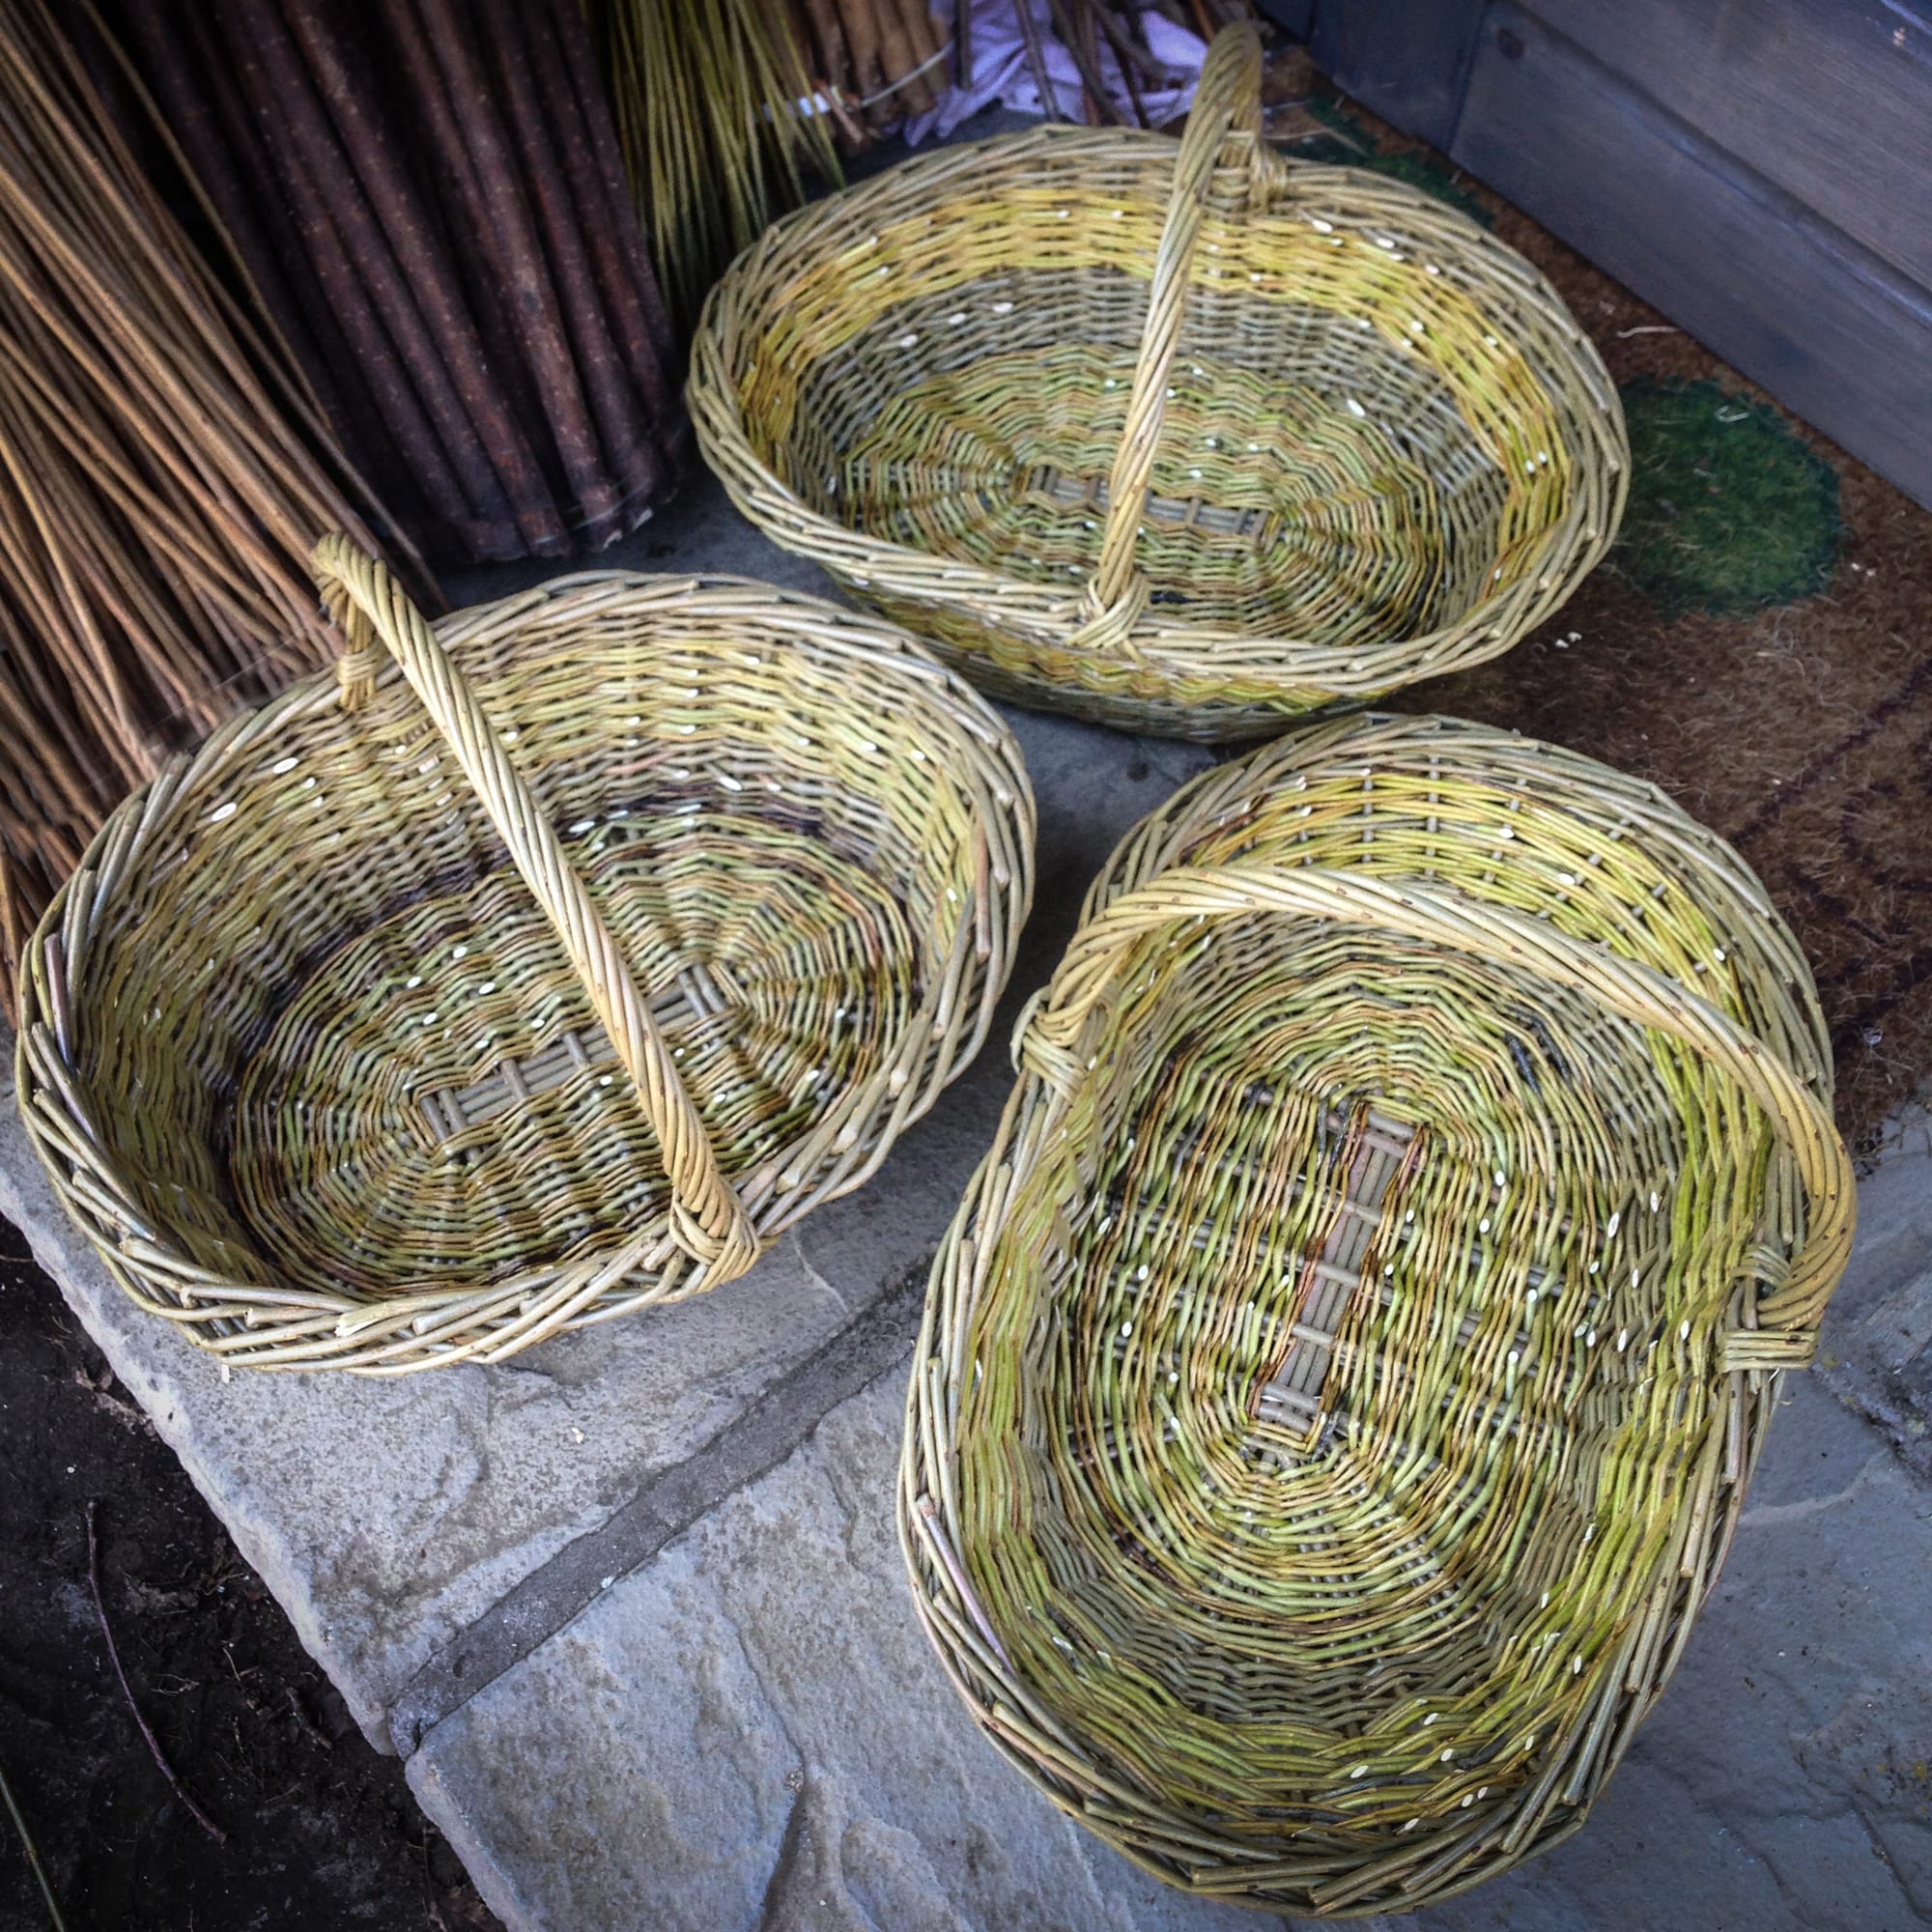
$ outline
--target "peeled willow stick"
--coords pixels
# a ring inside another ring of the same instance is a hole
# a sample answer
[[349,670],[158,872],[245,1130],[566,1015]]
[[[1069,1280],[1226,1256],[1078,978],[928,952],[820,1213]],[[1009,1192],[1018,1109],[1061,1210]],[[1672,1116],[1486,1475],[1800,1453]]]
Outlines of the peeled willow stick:
[[858,110],[865,115],[867,126],[875,132],[886,124],[886,75],[882,62],[880,26],[873,0],[837,0],[838,11],[852,60]]
[[794,21],[815,63],[815,79],[823,79],[818,94],[833,125],[835,144],[841,158],[851,158],[871,145],[871,132],[855,111],[861,96],[855,85],[854,71],[843,29],[834,0],[799,0],[794,9]]
[[[907,114],[923,114],[939,98],[927,76],[936,73],[940,41],[925,8],[925,0],[898,0],[898,17],[906,42],[906,74],[898,95]],[[938,81],[942,88],[945,83],[942,74]]]
[[347,527],[373,544],[368,523],[387,520],[329,444],[285,346],[219,286],[136,161],[79,52],[45,0],[0,0],[0,993],[11,1009],[16,953],[54,887],[78,862],[104,813],[173,751],[334,652],[310,591],[305,559],[323,531]]

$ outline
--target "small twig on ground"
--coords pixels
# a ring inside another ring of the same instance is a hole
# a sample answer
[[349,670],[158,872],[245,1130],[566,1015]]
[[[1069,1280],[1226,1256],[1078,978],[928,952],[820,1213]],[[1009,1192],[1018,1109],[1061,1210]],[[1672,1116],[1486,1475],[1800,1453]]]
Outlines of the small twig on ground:
[[333,1746],[331,1741],[311,1719],[302,1705],[297,1690],[293,1685],[286,1687],[289,1705],[298,1726],[316,1745],[327,1750],[332,1750]]
[[66,1932],[65,1922],[36,1847],[4,1773],[0,1769],[0,1797],[4,1802],[31,1870],[37,1882],[55,1932]]
[[136,1703],[118,1650],[104,1605],[99,1579],[96,1517],[99,1502],[91,1497],[86,1510],[89,1580],[106,1648],[128,1707],[156,1763],[179,1800],[193,1818],[217,1844],[226,1844],[228,1833],[202,1810],[172,1770],[159,1744]]
[[1030,0],[1020,0],[1015,12],[1022,35],[1029,69],[1041,103],[1042,113],[1047,120],[1057,122],[1066,118],[1061,108],[1047,70],[1039,27],[1033,14]]
[[1618,339],[1627,339],[1637,335],[1670,333],[1681,333],[1675,327],[1664,325],[1640,325],[1613,331]]
[[438,1932],[448,1932],[447,1924],[440,1912],[430,1859],[429,1835],[426,1830],[421,1841],[403,1840],[407,1846],[419,1852],[422,1861],[425,1900],[431,1920]]

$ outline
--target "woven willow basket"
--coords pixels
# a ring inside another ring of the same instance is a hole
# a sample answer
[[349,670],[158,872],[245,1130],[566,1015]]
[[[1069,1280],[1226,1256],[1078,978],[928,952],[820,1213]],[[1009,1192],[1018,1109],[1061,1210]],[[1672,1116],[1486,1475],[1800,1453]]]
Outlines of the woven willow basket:
[[1619,403],[1596,353],[1547,282],[1513,251],[1429,195],[1366,171],[1284,162],[1259,139],[1259,41],[1242,25],[1214,42],[1184,138],[1054,127],[920,158],[786,218],[743,255],[712,294],[695,346],[689,396],[701,446],[742,510],[780,544],[813,557],[853,594],[935,643],[989,693],[1135,729],[1207,740],[1268,734],[1308,708],[1353,701],[1495,656],[1560,607],[1611,542],[1623,508],[1629,457]]
[[28,948],[16,1065],[19,1103],[59,1194],[130,1295],[230,1363],[389,1374],[510,1354],[553,1333],[729,1281],[800,1214],[861,1182],[982,1041],[1032,892],[1033,802],[1015,745],[984,701],[894,631],[812,601],[739,581],[582,574],[428,627],[379,564],[333,538],[317,552],[318,576],[350,645],[336,668],[224,728],[116,811]]
[[1731,1539],[1784,1369],[1808,1362],[1852,1235],[1853,1182],[1827,1107],[1831,1063],[1809,977],[1789,934],[1740,860],[1651,788],[1554,748],[1443,719],[1373,719],[1321,726],[1203,776],[1136,830],[1092,893],[1068,954],[1016,1035],[1021,1080],[937,1262],[915,1368],[902,1472],[900,1529],[921,1612],[958,1690],[1003,1753],[1077,1819],[1164,1878],[1198,1891],[1296,1915],[1377,1914],[1436,1901],[1548,1847],[1577,1827],[1672,1670]]

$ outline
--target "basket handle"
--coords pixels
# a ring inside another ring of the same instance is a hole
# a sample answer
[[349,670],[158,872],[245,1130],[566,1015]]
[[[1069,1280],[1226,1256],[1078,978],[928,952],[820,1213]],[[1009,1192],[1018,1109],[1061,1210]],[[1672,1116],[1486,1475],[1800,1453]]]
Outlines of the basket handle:
[[1064,1094],[1071,1092],[1086,1070],[1076,1051],[1083,1023],[1107,993],[1136,941],[1169,924],[1265,911],[1375,928],[1529,969],[1550,981],[1590,995],[1628,1019],[1676,1037],[1735,1079],[1765,1115],[1795,1159],[1808,1204],[1806,1240],[1785,1279],[1756,1304],[1759,1321],[1783,1336],[1740,1330],[1726,1338],[1726,1368],[1807,1364],[1816,1349],[1818,1323],[1850,1252],[1857,1196],[1850,1162],[1830,1112],[1778,1056],[1716,1007],[1658,971],[1487,902],[1480,905],[1336,869],[1244,866],[1222,868],[1178,867],[1119,897],[1077,932],[1050,983],[1023,1011],[1015,1037],[1015,1057]]
[[338,532],[323,537],[311,564],[329,614],[348,641],[337,668],[344,702],[354,708],[368,699],[383,646],[394,658],[477,793],[524,880],[553,926],[614,1047],[659,1143],[671,1187],[672,1238],[717,1284],[742,1274],[758,1256],[758,1239],[746,1209],[720,1168],[706,1131],[613,939],[468,683],[385,566]]
[[1179,152],[1165,221],[1155,260],[1148,310],[1122,434],[1109,479],[1109,506],[1098,565],[1081,599],[1079,626],[1068,640],[1072,648],[1108,652],[1123,645],[1147,602],[1148,589],[1135,565],[1136,546],[1163,425],[1168,378],[1179,342],[1184,300],[1206,204],[1217,165],[1245,163],[1255,172],[1272,164],[1261,140],[1262,47],[1256,26],[1244,20],[1222,28],[1208,51]]

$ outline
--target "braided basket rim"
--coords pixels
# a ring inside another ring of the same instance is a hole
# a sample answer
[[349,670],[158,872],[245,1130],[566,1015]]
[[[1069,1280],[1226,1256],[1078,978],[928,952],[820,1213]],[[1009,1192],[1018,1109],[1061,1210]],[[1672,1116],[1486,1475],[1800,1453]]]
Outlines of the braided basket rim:
[[[1066,648],[1084,622],[1079,598],[1027,577],[913,548],[837,521],[784,484],[753,448],[742,394],[752,317],[795,273],[845,245],[838,231],[916,218],[931,205],[971,197],[976,201],[1033,175],[1037,161],[1100,172],[1130,167],[1149,176],[1149,193],[1164,188],[1176,144],[1158,132],[1049,125],[913,157],[875,177],[790,213],[740,255],[709,295],[694,342],[686,393],[700,450],[741,512],[781,547],[811,558],[862,600],[893,599],[954,615],[1040,648]],[[1567,412],[1582,440],[1570,508],[1534,538],[1533,565],[1454,619],[1424,633],[1337,647],[1276,633],[1174,617],[1159,604],[1142,608],[1125,639],[1137,669],[1157,676],[1213,678],[1236,651],[1242,680],[1271,688],[1267,708],[1290,715],[1309,708],[1310,693],[1353,702],[1497,657],[1562,606],[1614,542],[1629,485],[1629,447],[1619,397],[1596,347],[1541,270],[1466,215],[1406,183],[1366,170],[1270,155],[1268,163],[1290,189],[1344,191],[1369,223],[1376,208],[1397,212],[1406,225],[1466,260],[1540,320],[1550,355],[1560,353],[1578,406]],[[1159,698],[1144,704],[1151,727],[1211,738],[1270,728],[1251,704],[1228,731],[1211,728],[1212,704],[1197,707],[1208,721],[1199,733],[1160,719],[1172,707]],[[1036,667],[1019,676],[1037,689],[1025,701],[1053,705],[1049,676]],[[946,655],[977,676],[976,652],[947,644]],[[1065,685],[1065,708],[1078,710],[1087,691]],[[1115,696],[1112,703],[1131,714],[1136,700]]]
[[[638,1291],[636,1270],[587,1303],[582,1288],[610,1257],[601,1252],[529,1269],[512,1283],[412,1298],[270,1286],[228,1277],[196,1262],[136,1205],[126,1171],[97,1137],[79,1070],[88,1014],[69,991],[86,972],[95,936],[175,827],[190,825],[236,772],[254,769],[284,727],[342,704],[351,658],[301,679],[175,757],[109,814],[73,875],[59,890],[23,953],[14,1071],[18,1111],[59,1200],[131,1300],[223,1359],[262,1371],[329,1369],[369,1376],[398,1376],[467,1360],[498,1361],[553,1334],[718,1285],[711,1278],[660,1267],[661,1284]],[[911,1014],[897,1055],[916,1075],[882,1098],[856,1088],[811,1130],[826,1141],[806,1179],[755,1213],[761,1250],[812,1208],[866,1183],[905,1126],[922,1117],[982,1047],[1031,905],[1037,819],[1031,784],[1012,732],[981,695],[895,625],[804,593],[721,573],[663,574],[595,569],[553,578],[531,589],[452,612],[432,627],[457,665],[478,640],[498,640],[530,624],[595,616],[630,601],[669,614],[717,611],[719,651],[769,638],[764,662],[780,667],[860,656],[897,687],[896,703],[933,721],[922,788],[942,773],[968,796],[990,861],[982,869],[984,904],[961,907],[968,960],[954,1020]],[[334,1316],[335,1332],[276,1350],[277,1323],[310,1334]],[[835,1150],[824,1122],[848,1112],[857,1135]],[[385,660],[374,679],[384,692],[403,682],[404,671]],[[839,724],[862,733],[866,714],[845,696]],[[426,1334],[409,1321],[416,1301],[434,1304]],[[536,1302],[541,1320],[517,1313]]]

